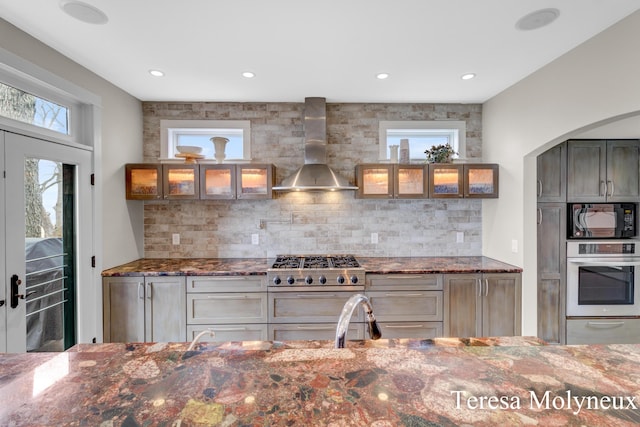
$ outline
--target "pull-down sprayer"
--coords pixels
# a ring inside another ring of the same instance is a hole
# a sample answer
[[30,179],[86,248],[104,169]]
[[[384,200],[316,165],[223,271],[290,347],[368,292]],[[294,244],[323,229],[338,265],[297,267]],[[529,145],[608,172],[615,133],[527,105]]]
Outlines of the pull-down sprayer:
[[368,326],[370,338],[374,340],[380,339],[382,335],[377,325],[373,312],[372,306],[368,298],[364,295],[360,294],[356,294],[349,298],[349,299],[345,304],[340,315],[336,331],[335,344],[335,348],[344,348],[345,344],[345,339],[350,320],[355,309],[359,304],[363,304],[363,308],[367,317]]

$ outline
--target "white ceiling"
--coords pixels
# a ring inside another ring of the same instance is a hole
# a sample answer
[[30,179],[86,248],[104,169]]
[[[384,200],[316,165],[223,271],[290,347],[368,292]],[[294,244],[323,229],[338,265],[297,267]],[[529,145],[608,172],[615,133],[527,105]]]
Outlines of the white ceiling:
[[[321,0],[314,1],[287,0],[83,0],[105,12],[109,19],[106,25],[91,25],[73,19],[60,9],[58,0],[0,0],[0,16],[4,19],[141,100],[180,101],[246,101],[301,102],[306,96],[322,96],[329,102],[483,102],[640,8],[639,0]],[[560,10],[560,17],[549,26],[533,31],[520,31],[515,28],[516,20],[533,11],[552,7]],[[151,68],[165,71],[165,77],[154,78],[147,73]],[[461,75],[470,72],[477,73],[476,79],[462,81]],[[244,71],[253,71],[257,77],[248,80],[240,75]],[[386,81],[374,77],[379,72],[391,73]]]

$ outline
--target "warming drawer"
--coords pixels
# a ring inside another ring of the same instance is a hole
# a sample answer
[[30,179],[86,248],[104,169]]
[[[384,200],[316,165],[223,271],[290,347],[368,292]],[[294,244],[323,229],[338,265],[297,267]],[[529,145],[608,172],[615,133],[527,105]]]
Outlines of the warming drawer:
[[640,319],[634,318],[586,318],[582,319],[567,319],[567,344],[635,344],[640,343]]

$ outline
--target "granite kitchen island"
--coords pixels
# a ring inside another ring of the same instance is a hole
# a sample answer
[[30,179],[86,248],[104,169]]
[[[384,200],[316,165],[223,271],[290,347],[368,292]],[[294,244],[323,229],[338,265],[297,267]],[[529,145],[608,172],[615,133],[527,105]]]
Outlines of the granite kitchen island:
[[346,349],[334,349],[329,341],[200,343],[193,351],[186,351],[186,343],[83,344],[63,353],[0,354],[0,426],[76,425],[99,426],[329,426],[546,425],[629,426],[640,423],[640,345],[546,346],[535,338],[511,337],[503,338],[356,341],[348,342]]

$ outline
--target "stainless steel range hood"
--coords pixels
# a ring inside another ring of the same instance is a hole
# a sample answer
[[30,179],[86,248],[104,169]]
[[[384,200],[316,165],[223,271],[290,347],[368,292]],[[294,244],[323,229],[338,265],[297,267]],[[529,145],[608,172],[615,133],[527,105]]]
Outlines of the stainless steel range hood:
[[348,190],[355,190],[359,188],[352,185],[344,178],[335,173],[326,163],[326,98],[314,97],[305,98],[304,136],[304,165],[293,174],[283,180],[279,186],[273,187],[274,191],[325,191]]

